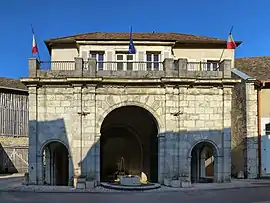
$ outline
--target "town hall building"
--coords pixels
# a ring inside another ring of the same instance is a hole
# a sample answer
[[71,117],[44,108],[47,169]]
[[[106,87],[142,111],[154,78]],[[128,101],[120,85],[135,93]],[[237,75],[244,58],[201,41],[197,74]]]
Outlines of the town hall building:
[[[196,182],[227,182],[231,180],[231,115],[232,89],[239,80],[232,78],[231,71],[234,66],[234,49],[226,49],[226,40],[185,34],[171,33],[133,33],[132,38],[136,51],[133,55],[129,53],[130,33],[110,33],[95,32],[46,40],[45,43],[51,56],[51,61],[40,61],[34,58],[29,58],[29,77],[20,79],[29,89],[29,184],[73,185],[74,179],[80,177],[100,183],[114,181],[119,170],[124,174],[129,175],[146,176],[149,182],[167,184],[172,180],[178,180]],[[242,42],[236,42],[237,46]]]

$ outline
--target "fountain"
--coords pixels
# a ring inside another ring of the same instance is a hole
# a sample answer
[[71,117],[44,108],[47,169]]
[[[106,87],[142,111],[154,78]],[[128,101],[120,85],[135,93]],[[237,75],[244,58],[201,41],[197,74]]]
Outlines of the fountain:
[[116,178],[114,182],[115,183],[101,183],[102,186],[113,189],[130,190],[144,190],[155,189],[160,187],[160,184],[153,183],[149,183],[147,180],[147,177],[145,173],[141,172],[141,177],[137,175],[134,175],[126,174],[125,162],[124,157],[121,157],[120,161],[117,164],[117,171],[115,172]]

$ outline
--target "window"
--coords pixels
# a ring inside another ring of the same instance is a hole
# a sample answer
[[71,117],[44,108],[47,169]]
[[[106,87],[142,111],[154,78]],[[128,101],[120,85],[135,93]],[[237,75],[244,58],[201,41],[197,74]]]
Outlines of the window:
[[147,70],[159,70],[160,66],[160,53],[155,52],[157,53],[155,53],[147,52],[146,56],[147,66]]
[[265,125],[265,133],[266,135],[270,135],[270,123],[269,123]]
[[103,70],[104,58],[104,52],[91,51],[90,54],[90,58],[95,58],[97,61],[97,66],[98,70]]
[[127,53],[119,52],[116,54],[117,66],[117,70],[133,70],[134,60],[134,55],[129,54]]
[[217,60],[207,60],[207,64],[206,71],[216,71],[218,69],[219,65],[219,61]]

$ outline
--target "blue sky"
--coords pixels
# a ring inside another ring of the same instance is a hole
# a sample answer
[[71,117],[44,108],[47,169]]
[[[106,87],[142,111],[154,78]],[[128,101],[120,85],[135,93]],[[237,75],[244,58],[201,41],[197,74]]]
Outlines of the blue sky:
[[270,6],[270,0],[261,0],[257,1],[247,0],[191,0],[187,1],[179,0],[138,0],[134,1],[120,0],[106,0],[100,1],[88,0],[10,0],[8,1],[2,1],[0,5],[0,26],[1,30],[0,35],[2,45],[0,51],[1,60],[0,69],[1,71],[0,76],[15,78],[27,76],[28,72],[28,58],[31,57],[32,37],[30,24],[33,24],[40,53],[41,60],[48,60],[49,56],[43,40],[51,38],[87,32],[102,31],[128,32],[130,27],[133,26],[133,32],[170,32],[189,33],[199,35],[223,38],[226,39],[231,26],[234,25],[233,36],[235,40],[244,40],[243,44],[236,50],[236,57],[266,55],[270,55],[270,28],[269,24],[270,14],[269,10]]

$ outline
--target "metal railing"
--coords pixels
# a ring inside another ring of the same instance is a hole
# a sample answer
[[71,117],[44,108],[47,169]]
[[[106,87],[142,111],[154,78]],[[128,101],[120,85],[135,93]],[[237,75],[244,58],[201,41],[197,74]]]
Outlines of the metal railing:
[[97,64],[97,71],[107,70],[112,71],[162,71],[163,69],[163,63],[161,62],[145,62],[127,61],[98,61]]
[[219,63],[207,62],[188,62],[187,65],[187,70],[190,71],[218,71],[219,69]]
[[64,70],[68,71],[75,70],[75,61],[41,61],[40,64],[40,69],[43,70]]

